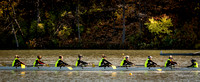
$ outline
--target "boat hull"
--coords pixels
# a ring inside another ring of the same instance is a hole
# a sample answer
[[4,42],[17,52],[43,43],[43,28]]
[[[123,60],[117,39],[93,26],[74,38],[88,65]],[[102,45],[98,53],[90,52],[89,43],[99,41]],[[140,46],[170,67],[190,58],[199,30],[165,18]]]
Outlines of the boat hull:
[[159,54],[165,56],[174,55],[187,56],[200,56],[200,53],[161,53]]
[[149,68],[141,67],[127,67],[129,68],[123,67],[118,67],[115,69],[114,69],[111,67],[105,67],[107,68],[101,67],[83,67],[85,68],[79,67],[72,67],[74,68],[63,67],[59,68],[61,67],[38,67],[40,68],[36,67],[27,67],[23,69],[19,67],[18,68],[12,67],[0,67],[0,70],[10,70],[25,71],[200,71],[200,68],[172,68],[156,67]]

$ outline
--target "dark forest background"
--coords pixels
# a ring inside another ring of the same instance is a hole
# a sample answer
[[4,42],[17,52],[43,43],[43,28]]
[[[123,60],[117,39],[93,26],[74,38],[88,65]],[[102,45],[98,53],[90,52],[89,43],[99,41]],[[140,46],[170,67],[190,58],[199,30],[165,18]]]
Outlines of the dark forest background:
[[0,0],[0,49],[200,49],[200,5],[200,0]]

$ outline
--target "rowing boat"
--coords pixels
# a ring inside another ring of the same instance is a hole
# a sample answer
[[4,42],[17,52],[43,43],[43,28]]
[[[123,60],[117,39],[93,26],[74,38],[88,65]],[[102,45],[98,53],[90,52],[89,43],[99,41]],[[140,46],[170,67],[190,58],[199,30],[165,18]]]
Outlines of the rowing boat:
[[200,56],[200,53],[161,53],[159,54],[165,56],[172,55],[176,55],[189,56]]
[[156,67],[147,68],[143,67],[118,67],[115,69],[114,69],[111,67],[105,67],[107,68],[101,67],[60,67],[62,68],[58,67],[27,67],[23,69],[24,68],[19,67],[15,68],[17,67],[0,67],[0,70],[10,70],[25,71],[200,71],[200,68],[172,68]]

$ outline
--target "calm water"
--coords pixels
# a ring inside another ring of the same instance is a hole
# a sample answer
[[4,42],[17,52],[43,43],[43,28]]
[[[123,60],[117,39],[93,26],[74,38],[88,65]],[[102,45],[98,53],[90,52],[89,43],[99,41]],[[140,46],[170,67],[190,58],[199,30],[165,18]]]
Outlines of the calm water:
[[[200,72],[198,71],[160,71],[162,72],[156,71],[71,71],[73,72],[65,71],[24,71],[0,70],[0,77],[1,75],[0,81],[3,82],[10,82],[14,81],[25,82],[29,81],[40,82],[50,81],[53,82],[57,81],[76,82],[124,82],[122,81],[127,82],[137,81],[141,82],[146,81],[151,82],[156,81],[160,82],[177,81],[186,82],[190,81],[192,82],[196,81],[196,82],[200,80]],[[77,54],[81,54],[85,56],[83,60],[96,64],[100,61],[101,57],[101,54],[106,54],[109,61],[115,65],[119,65],[121,61],[123,56],[122,53],[126,53],[124,54],[130,56],[130,61],[138,65],[143,65],[148,55],[149,55],[153,56],[153,60],[159,64],[164,66],[165,61],[169,58],[166,56],[159,56],[160,50],[0,50],[0,63],[2,63],[11,64],[14,59],[14,57],[17,53],[21,58],[20,59],[26,64],[33,64],[34,60],[35,60],[37,55],[42,55],[43,59],[42,60],[46,63],[50,64],[54,64],[56,61],[59,55],[63,55],[64,57],[64,61],[72,65],[74,65],[77,59]],[[190,61],[191,58],[195,58],[199,63],[200,56],[174,56],[174,60],[176,60],[179,64],[179,66],[187,66],[191,64]],[[162,51],[164,52],[181,53],[179,52],[186,53],[192,52],[196,52],[199,50],[168,50],[166,51]],[[128,74],[132,73],[132,75]]]

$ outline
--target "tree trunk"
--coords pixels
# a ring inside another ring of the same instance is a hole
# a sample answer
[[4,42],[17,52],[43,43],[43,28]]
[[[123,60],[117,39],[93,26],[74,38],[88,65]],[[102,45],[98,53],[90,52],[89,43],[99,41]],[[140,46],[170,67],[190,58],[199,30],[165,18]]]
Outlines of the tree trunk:
[[78,33],[79,43],[81,40],[80,33],[79,20],[79,2],[78,0],[77,9],[76,7],[77,19],[78,29]]
[[[22,35],[23,38],[23,33],[19,24],[16,18],[16,14],[15,11],[14,6],[11,5],[13,12],[13,19],[17,25]],[[11,3],[12,2],[10,2],[10,3]],[[9,1],[10,1],[10,0],[9,0]]]
[[113,36],[116,34],[115,31],[116,33],[115,28],[115,24],[116,18],[114,13],[116,12],[114,10],[113,13]]
[[125,40],[125,0],[121,0],[123,1],[123,31],[122,40],[122,44],[124,44]]
[[12,29],[15,39],[16,43],[16,47],[19,48],[19,45],[17,37],[13,24],[12,25]]
[[35,34],[36,32],[36,37],[38,37],[37,32],[38,25],[40,21],[40,14],[39,5],[39,1],[41,0],[37,0],[36,4],[37,2],[37,23],[36,30]]
[[141,5],[140,7],[141,1],[139,0],[139,11],[138,15],[139,17],[139,22],[140,32],[140,36],[142,32],[142,25],[141,20],[142,22],[142,18],[143,17],[139,16],[139,13],[141,13],[140,8],[141,10]]

